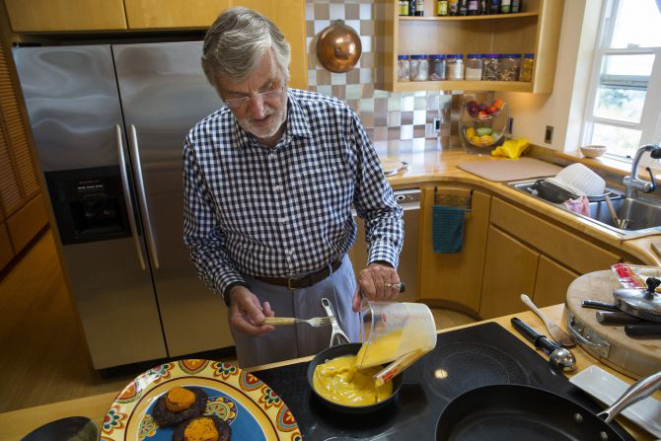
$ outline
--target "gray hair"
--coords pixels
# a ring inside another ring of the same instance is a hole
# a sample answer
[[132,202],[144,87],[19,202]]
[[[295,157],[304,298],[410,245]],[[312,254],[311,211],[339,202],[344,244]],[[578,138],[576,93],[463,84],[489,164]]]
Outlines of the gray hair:
[[233,7],[222,12],[206,33],[203,46],[203,54],[201,60],[202,67],[207,78],[212,85],[218,89],[217,84],[218,78],[229,79],[236,82],[241,82],[247,79],[252,71],[267,51],[272,48],[277,63],[285,77],[285,83],[289,78],[289,66],[291,59],[291,47],[274,23],[264,16],[247,8],[239,7]]

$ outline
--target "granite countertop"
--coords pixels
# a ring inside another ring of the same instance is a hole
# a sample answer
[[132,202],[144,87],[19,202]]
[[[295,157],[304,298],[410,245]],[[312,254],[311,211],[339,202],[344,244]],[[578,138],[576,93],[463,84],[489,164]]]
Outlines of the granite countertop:
[[416,153],[404,153],[388,155],[388,160],[399,160],[407,163],[408,167],[396,174],[388,177],[390,184],[396,189],[415,187],[425,184],[446,183],[466,184],[480,188],[509,201],[526,207],[553,221],[566,225],[577,231],[636,257],[646,264],[661,266],[661,258],[652,249],[652,243],[657,242],[661,246],[661,233],[640,238],[628,239],[615,232],[549,204],[522,193],[503,183],[490,181],[464,171],[458,168],[458,164],[473,161],[510,161],[506,159],[495,158],[490,156],[469,154],[461,150],[443,150],[441,151],[428,151]]

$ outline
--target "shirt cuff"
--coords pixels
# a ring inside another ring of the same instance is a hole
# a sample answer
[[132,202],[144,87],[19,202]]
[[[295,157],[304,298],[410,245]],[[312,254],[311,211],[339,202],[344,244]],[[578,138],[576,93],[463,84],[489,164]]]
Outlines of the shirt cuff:
[[218,277],[215,285],[218,289],[217,290],[221,295],[224,302],[228,307],[230,302],[229,293],[232,287],[239,285],[247,287],[249,286],[247,284],[237,271],[227,271],[221,273]]
[[368,264],[378,262],[384,262],[391,265],[393,268],[397,268],[398,264],[398,260],[399,254],[396,249],[396,248],[388,244],[380,243],[374,243],[370,249],[368,259]]

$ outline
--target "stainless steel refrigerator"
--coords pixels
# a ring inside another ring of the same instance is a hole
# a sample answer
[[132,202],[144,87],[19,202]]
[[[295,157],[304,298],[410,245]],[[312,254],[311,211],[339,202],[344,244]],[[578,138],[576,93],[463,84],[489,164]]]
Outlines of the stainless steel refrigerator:
[[41,47],[19,47],[13,51],[38,151],[38,157],[49,191],[70,290],[81,321],[94,366],[99,369],[165,357],[174,357],[233,345],[222,300],[210,292],[197,277],[182,239],[182,145],[188,131],[196,122],[223,105],[214,89],[208,84],[200,66],[201,42]]

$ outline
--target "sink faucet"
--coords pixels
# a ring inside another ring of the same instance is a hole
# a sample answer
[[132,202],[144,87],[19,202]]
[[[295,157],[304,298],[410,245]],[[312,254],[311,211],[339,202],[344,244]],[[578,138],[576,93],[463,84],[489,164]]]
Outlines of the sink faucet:
[[642,157],[645,152],[650,152],[650,156],[655,159],[661,158],[661,146],[653,144],[648,144],[639,148],[636,153],[632,162],[632,168],[631,175],[623,178],[623,183],[626,188],[626,197],[629,198],[635,197],[637,190],[641,190],[646,193],[650,193],[655,190],[656,186],[653,174],[650,167],[645,167],[651,177],[649,182],[638,178],[638,166]]

